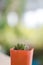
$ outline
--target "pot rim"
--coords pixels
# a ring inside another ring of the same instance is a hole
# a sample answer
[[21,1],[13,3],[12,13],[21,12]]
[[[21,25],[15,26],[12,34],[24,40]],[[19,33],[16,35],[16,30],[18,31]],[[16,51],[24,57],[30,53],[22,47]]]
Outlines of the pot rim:
[[15,51],[34,51],[34,48],[32,48],[28,50],[14,50],[14,48],[9,49]]

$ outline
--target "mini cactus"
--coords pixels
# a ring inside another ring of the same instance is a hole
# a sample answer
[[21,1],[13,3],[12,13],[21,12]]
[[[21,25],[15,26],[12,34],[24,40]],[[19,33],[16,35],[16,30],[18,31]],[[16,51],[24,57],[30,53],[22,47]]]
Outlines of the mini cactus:
[[28,45],[23,44],[19,44],[18,42],[18,44],[14,46],[14,50],[27,50],[31,49],[29,45],[27,44]]
[[21,44],[17,43],[19,44],[15,45],[14,49],[17,50],[24,50],[25,49],[25,45],[23,44]]

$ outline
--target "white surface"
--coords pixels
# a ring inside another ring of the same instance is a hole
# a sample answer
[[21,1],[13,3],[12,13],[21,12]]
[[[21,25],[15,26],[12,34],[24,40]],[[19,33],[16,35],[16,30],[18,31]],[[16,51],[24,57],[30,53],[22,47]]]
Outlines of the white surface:
[[0,65],[11,65],[10,62],[10,58],[6,55],[2,53],[0,53]]

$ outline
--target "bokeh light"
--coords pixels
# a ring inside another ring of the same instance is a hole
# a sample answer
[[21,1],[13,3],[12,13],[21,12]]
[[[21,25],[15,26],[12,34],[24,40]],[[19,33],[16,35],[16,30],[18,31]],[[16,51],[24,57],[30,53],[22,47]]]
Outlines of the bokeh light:
[[16,12],[9,12],[7,15],[7,22],[9,26],[13,27],[17,25],[18,23],[18,16]]

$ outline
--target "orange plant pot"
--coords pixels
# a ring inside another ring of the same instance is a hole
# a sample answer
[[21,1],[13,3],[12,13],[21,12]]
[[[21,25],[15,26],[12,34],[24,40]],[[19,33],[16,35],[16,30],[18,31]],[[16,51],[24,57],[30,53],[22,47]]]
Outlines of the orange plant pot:
[[32,65],[33,53],[34,49],[33,48],[30,50],[18,50],[10,49],[11,62],[11,65]]

